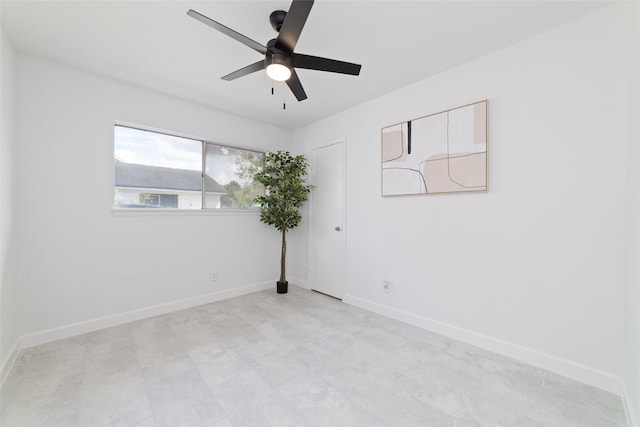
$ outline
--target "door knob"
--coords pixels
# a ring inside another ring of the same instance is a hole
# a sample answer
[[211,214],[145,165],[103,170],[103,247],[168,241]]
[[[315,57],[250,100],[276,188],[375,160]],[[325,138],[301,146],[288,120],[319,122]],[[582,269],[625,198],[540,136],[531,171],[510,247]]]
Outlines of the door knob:
[[335,231],[340,231],[341,229],[341,227],[340,226],[336,226],[335,229]]

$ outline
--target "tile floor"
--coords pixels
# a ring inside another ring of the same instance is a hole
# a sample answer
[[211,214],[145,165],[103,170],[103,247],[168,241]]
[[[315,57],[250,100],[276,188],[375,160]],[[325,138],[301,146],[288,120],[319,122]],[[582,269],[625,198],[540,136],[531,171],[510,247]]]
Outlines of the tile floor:
[[354,307],[322,295],[293,287],[287,296],[265,291],[127,324],[40,346],[22,351],[2,389],[2,427],[59,426],[186,426],[190,427],[291,426],[559,426],[626,426],[620,398],[566,378]]

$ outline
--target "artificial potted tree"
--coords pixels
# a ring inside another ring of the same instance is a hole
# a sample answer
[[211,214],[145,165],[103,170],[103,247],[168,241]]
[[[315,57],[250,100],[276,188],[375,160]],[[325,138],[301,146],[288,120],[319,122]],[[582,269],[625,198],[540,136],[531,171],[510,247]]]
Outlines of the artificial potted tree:
[[277,285],[277,293],[288,293],[288,282],[286,278],[286,235],[289,230],[299,225],[302,217],[300,210],[313,187],[306,182],[308,164],[304,155],[293,156],[287,151],[268,152],[265,157],[265,164],[263,169],[254,175],[254,179],[265,187],[265,194],[255,198],[254,202],[260,205],[261,217],[261,222],[273,226],[281,232],[281,246],[280,275]]

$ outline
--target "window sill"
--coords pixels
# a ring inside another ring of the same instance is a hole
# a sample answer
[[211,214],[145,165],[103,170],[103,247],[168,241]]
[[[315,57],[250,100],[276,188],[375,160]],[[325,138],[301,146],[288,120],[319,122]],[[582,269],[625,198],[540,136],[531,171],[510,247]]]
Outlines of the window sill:
[[160,208],[156,209],[142,208],[112,208],[111,211],[114,216],[257,216],[260,214],[260,210],[245,210],[223,209],[166,209]]

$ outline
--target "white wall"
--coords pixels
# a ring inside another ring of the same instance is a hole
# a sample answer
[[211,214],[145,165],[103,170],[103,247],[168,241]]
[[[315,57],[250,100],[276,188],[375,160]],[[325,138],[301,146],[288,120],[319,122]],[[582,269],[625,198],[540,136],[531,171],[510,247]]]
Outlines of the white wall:
[[627,260],[627,270],[628,274],[625,298],[625,369],[624,377],[626,389],[628,409],[635,425],[640,427],[640,173],[639,169],[640,159],[640,4],[635,2],[636,32],[629,56],[632,60],[632,75],[637,77],[631,81],[632,87],[629,93],[629,150],[627,158],[628,168],[628,208],[627,217],[629,233]]
[[14,70],[15,60],[14,50],[4,33],[0,28],[0,201],[0,382],[4,377],[11,360],[19,334],[18,315],[18,294],[16,268],[17,244],[17,236],[16,217],[13,213],[15,204],[13,191],[14,183],[13,177],[14,169],[16,138],[14,125],[15,115],[15,74]]
[[[112,214],[114,173],[113,160],[113,128],[116,121],[138,124],[227,144],[262,150],[289,149],[292,132],[278,128],[25,55],[17,54],[18,110],[17,125],[20,161],[17,173],[20,219],[20,290],[24,308],[21,320],[25,346],[104,325],[220,297],[273,285],[278,275],[278,232],[260,223],[257,213],[231,214],[178,213],[171,215],[149,213],[122,215]],[[217,282],[210,281],[213,272],[217,272]],[[161,308],[144,310],[162,304]]]
[[[619,391],[622,369],[625,260],[627,113],[629,82],[632,77],[628,64],[629,41],[634,24],[628,13],[629,4],[610,7],[487,56],[295,131],[293,145],[309,149],[342,136],[346,138],[347,168],[346,277],[345,300],[533,363],[609,390]],[[385,126],[488,98],[489,104],[489,193],[381,198],[380,193],[380,129]],[[383,279],[394,283],[391,294],[383,293]],[[306,266],[301,263],[293,275],[306,278]],[[306,251],[305,242],[299,242],[299,251]]]

